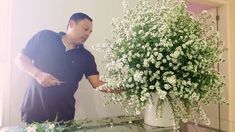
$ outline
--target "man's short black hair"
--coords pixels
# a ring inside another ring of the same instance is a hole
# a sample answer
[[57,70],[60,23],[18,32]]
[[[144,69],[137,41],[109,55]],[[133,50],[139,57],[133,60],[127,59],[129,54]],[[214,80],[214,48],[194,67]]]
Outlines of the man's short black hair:
[[67,27],[68,30],[69,23],[72,19],[73,21],[78,22],[84,19],[87,19],[91,21],[92,22],[93,21],[91,17],[90,17],[86,14],[80,12],[76,13],[75,13],[70,17]]

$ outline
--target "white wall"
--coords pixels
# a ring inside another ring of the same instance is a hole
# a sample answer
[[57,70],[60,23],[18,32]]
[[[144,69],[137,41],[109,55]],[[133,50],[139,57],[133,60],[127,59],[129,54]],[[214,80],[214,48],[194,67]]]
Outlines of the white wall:
[[5,94],[9,93],[10,81],[10,66],[11,46],[10,41],[11,43],[10,36],[10,19],[9,14],[12,12],[10,11],[11,5],[11,1],[5,0],[1,0],[3,1],[0,1],[0,42],[0,127],[2,126],[4,122],[8,121],[8,114],[5,114],[6,110],[7,111],[9,110],[7,109],[9,104],[7,103],[8,99],[8,96],[2,96]]
[[[122,16],[122,0],[101,0],[97,1],[91,0],[46,0],[14,0],[12,7],[12,56],[11,60],[13,64],[11,68],[12,72],[11,73],[10,106],[9,110],[10,116],[10,121],[4,125],[15,125],[20,123],[20,112],[19,107],[24,95],[26,88],[28,76],[20,71],[13,63],[14,58],[19,51],[23,48],[28,40],[32,35],[40,30],[45,29],[50,29],[56,31],[65,31],[67,24],[70,15],[76,12],[82,12],[86,13],[91,16],[94,20],[93,24],[93,32],[89,39],[85,45],[95,56],[98,67],[101,74],[105,72],[104,70],[104,66],[101,62],[103,58],[103,54],[98,52],[91,49],[91,45],[94,44],[104,42],[104,37],[111,37],[111,26],[110,22],[114,16]],[[83,80],[80,84],[78,92],[76,94],[77,103],[76,106],[76,119],[91,118],[95,118],[119,115],[125,114],[125,112],[118,106],[111,105],[113,106],[104,107],[103,104],[104,99],[102,93],[93,90],[87,81],[83,77]],[[136,0],[128,0],[132,6]]]

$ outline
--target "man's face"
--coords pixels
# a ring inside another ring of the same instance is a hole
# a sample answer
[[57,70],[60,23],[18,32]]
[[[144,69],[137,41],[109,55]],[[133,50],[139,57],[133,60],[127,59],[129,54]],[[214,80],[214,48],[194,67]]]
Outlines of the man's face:
[[82,44],[87,40],[90,35],[92,31],[92,21],[91,21],[88,19],[84,19],[78,22],[74,22],[73,20],[70,24],[70,27],[69,32],[71,35],[74,43],[78,44]]

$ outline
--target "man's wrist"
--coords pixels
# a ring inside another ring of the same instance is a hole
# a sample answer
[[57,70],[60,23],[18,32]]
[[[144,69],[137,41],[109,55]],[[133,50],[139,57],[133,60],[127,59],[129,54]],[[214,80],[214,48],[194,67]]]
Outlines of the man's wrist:
[[97,87],[95,89],[99,91],[107,93],[110,92],[110,89],[107,88],[107,83],[104,83],[104,84]]
[[119,93],[125,91],[123,89],[117,88],[110,88],[106,85],[108,84],[106,83],[102,85],[95,88],[95,89],[105,93]]
[[31,75],[32,77],[36,79],[37,77],[38,79],[38,77],[41,73],[41,71],[37,70],[36,70],[32,72]]

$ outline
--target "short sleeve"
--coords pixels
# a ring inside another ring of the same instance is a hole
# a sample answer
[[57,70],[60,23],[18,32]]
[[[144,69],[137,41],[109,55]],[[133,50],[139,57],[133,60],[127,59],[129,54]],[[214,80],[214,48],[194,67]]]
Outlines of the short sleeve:
[[26,45],[22,50],[21,52],[25,55],[29,57],[30,59],[34,60],[36,56],[37,56],[39,52],[40,40],[41,32],[36,33],[29,41],[28,41]]
[[97,69],[97,67],[94,56],[91,54],[89,54],[88,59],[89,57],[88,61],[87,66],[85,70],[85,74],[86,78],[89,76],[94,75],[98,75],[99,73]]

